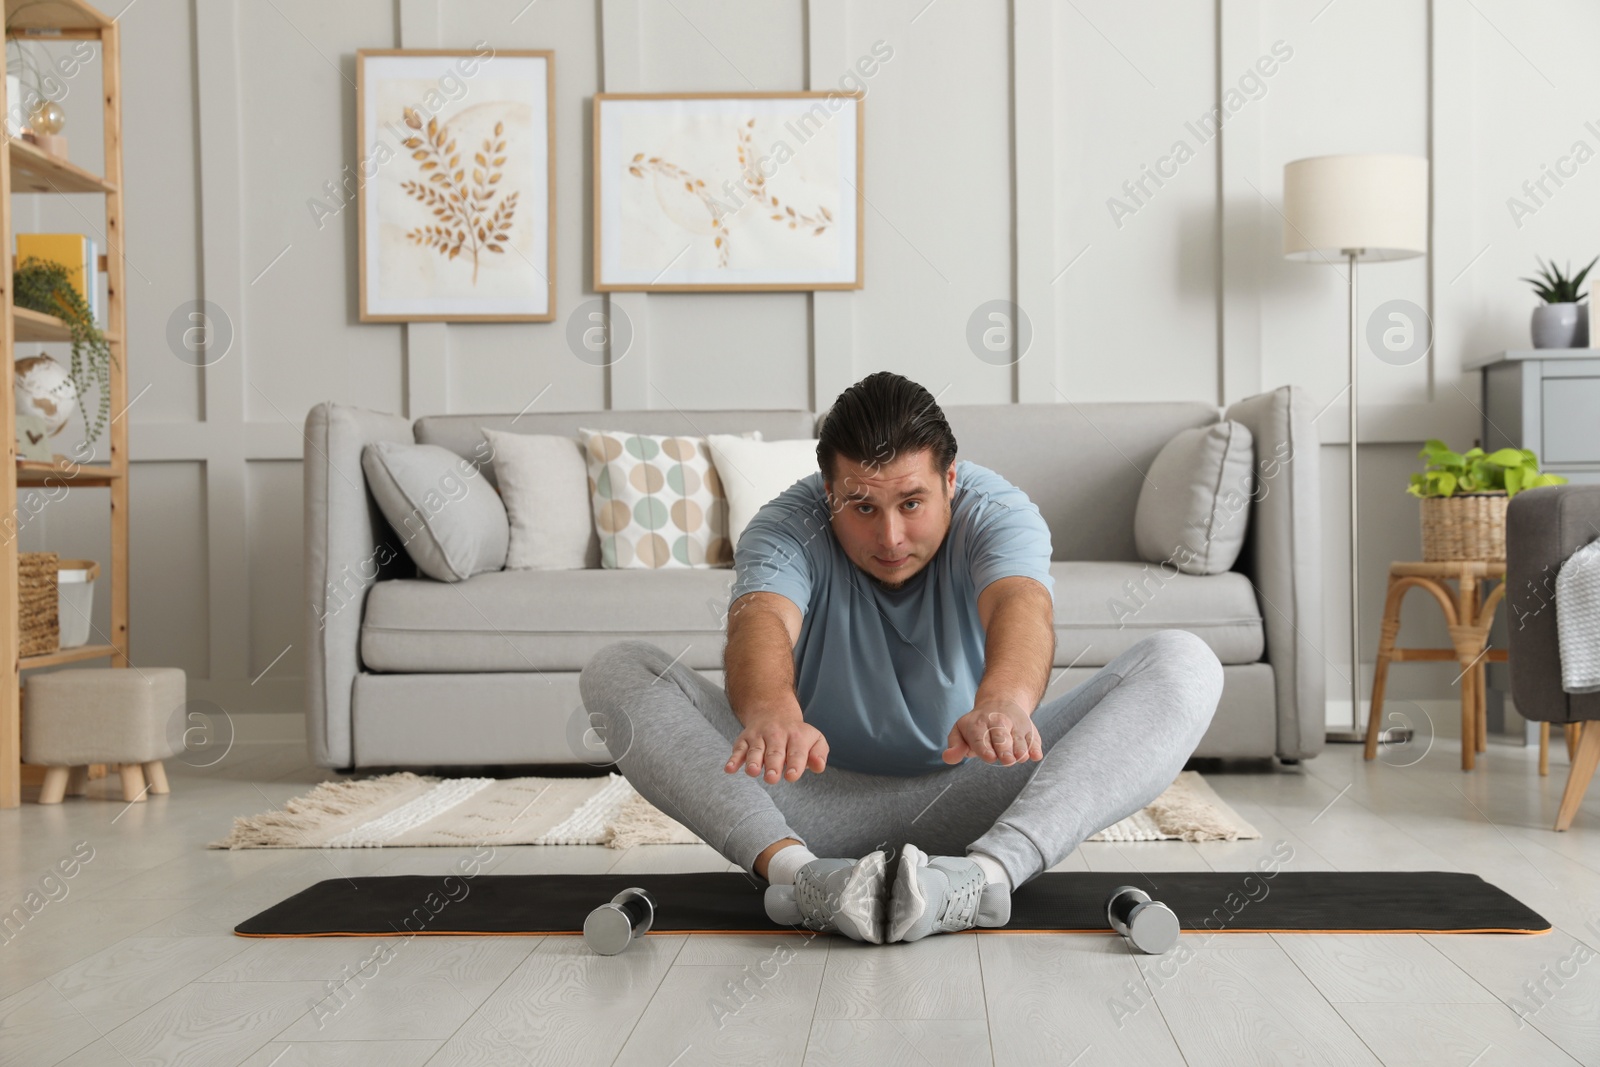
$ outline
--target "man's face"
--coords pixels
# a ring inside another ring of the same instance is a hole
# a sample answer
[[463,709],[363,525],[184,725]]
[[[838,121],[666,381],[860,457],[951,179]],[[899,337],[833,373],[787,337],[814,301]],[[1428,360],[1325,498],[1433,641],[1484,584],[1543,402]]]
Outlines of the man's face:
[[934,468],[931,448],[884,461],[861,464],[841,456],[835,458],[836,480],[825,483],[834,533],[850,560],[884,589],[896,590],[929,564],[945,537],[951,522],[951,502],[956,475],[954,462],[942,476]]

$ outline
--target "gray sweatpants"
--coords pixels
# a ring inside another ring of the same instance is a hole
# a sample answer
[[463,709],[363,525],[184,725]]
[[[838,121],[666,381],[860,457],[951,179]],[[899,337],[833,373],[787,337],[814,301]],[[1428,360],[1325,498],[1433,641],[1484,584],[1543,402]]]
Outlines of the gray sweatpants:
[[933,856],[983,851],[1003,864],[1014,887],[1021,885],[1069,855],[1084,838],[1143,808],[1170,785],[1198,744],[1216,709],[1223,683],[1222,666],[1205,642],[1187,631],[1168,629],[1145,637],[1070,691],[1040,704],[1033,713],[1045,758],[1007,767],[974,758],[917,776],[875,775],[834,768],[775,783],[723,770],[741,728],[722,689],[650,642],[634,639],[607,644],[592,657],[579,678],[584,708],[625,778],[646,798],[749,873],[762,850],[782,838],[797,838],[819,857],[859,857],[877,848],[912,843]]

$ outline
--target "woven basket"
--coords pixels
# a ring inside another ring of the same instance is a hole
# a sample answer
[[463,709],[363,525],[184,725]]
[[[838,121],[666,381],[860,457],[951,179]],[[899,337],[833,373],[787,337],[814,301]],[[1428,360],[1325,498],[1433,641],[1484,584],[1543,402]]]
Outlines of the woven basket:
[[1427,497],[1420,499],[1423,559],[1427,562],[1462,560],[1481,560],[1504,561],[1506,514],[1509,497],[1504,491],[1457,494],[1450,497]]
[[52,552],[24,552],[18,554],[19,625],[20,629],[20,655],[25,657],[59,651],[58,553]]

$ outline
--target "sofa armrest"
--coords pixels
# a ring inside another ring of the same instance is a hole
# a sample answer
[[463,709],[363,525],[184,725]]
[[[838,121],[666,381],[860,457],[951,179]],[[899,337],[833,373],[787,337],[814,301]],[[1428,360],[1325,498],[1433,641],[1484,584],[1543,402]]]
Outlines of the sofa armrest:
[[314,406],[305,418],[303,471],[307,657],[305,675],[308,749],[315,764],[326,767],[352,766],[351,712],[353,684],[360,670],[359,639],[366,590],[377,580],[414,575],[415,568],[367,489],[361,458],[364,445],[374,441],[415,442],[411,422],[403,417],[325,401]]
[[1286,386],[1242,400],[1227,408],[1224,417],[1244,423],[1253,435],[1255,458],[1255,485],[1246,538],[1236,569],[1246,574],[1255,588],[1263,618],[1265,658],[1273,667],[1278,722],[1277,755],[1297,759],[1318,755],[1325,743],[1326,715],[1321,584],[1320,475],[1320,441],[1312,419],[1316,416],[1309,395],[1300,387]]
[[1507,508],[1506,546],[1507,566],[1505,599],[1511,693],[1518,714],[1529,720],[1562,724],[1600,719],[1600,694],[1568,694],[1563,688],[1555,599],[1555,580],[1561,566],[1574,552],[1600,536],[1600,485],[1568,484],[1525,490],[1512,497]]

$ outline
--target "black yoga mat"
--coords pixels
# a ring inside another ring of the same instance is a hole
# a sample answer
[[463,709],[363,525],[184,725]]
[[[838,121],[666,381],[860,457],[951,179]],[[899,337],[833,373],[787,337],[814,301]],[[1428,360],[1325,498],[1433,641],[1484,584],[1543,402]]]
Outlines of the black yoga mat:
[[[1186,932],[1330,932],[1545,933],[1552,925],[1518,900],[1474,874],[1432,871],[1386,872],[1279,872],[1271,877],[1255,872],[1156,873],[1048,872],[1013,891],[1009,926],[980,932],[1106,932],[1105,899],[1118,885],[1135,885],[1172,908]],[[763,883],[736,871],[663,874],[584,874],[361,877],[321,881],[237,925],[235,934],[255,937],[390,936],[397,934],[502,935],[579,933],[588,912],[630,885],[646,888],[659,906],[652,932],[784,933],[794,928],[773,924],[762,907]]]

